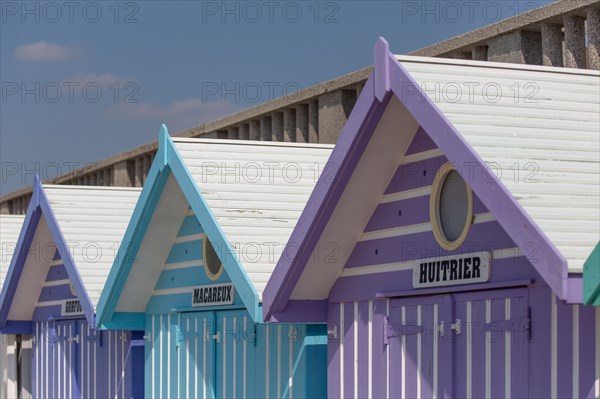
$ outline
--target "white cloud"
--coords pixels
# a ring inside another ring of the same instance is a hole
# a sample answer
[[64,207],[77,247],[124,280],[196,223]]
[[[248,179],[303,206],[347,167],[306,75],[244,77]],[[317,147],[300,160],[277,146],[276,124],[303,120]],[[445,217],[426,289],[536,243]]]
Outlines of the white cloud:
[[87,72],[80,72],[75,74],[67,79],[64,79],[64,82],[77,82],[83,85],[89,83],[96,83],[103,87],[109,87],[117,83],[121,86],[129,82],[135,82],[134,78],[128,78],[115,75],[108,73],[99,74]]
[[194,98],[187,99],[176,101],[166,105],[159,105],[147,103],[121,103],[117,104],[109,110],[109,115],[130,120],[150,120],[159,123],[166,123],[174,131],[193,127],[203,123],[214,121],[219,119],[238,110],[235,106],[227,103],[217,102],[202,102],[200,99]]
[[45,41],[39,41],[39,42],[18,46],[15,51],[14,55],[17,60],[24,61],[67,61],[75,57],[80,52],[75,47],[57,44]]

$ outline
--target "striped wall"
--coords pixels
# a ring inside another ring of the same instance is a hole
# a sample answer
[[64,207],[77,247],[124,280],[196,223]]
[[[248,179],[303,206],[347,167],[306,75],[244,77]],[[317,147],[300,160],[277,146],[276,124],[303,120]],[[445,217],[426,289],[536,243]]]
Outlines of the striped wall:
[[[330,293],[328,309],[328,397],[369,398],[523,398],[592,398],[600,396],[600,308],[566,304],[558,300],[532,266],[528,258],[535,262],[537,247],[518,248],[473,192],[474,221],[464,244],[456,251],[448,252],[440,248],[434,237],[429,219],[429,204],[432,182],[439,168],[447,160],[421,129],[384,193]],[[436,295],[416,296],[412,284],[413,260],[476,251],[491,251],[491,284],[515,282],[513,287],[466,292],[447,292]],[[472,174],[467,165],[457,165],[466,181],[480,177]]]
[[[84,320],[48,321],[35,323],[32,360],[33,366],[33,398],[121,398],[142,397],[142,379],[136,379],[130,374],[135,372],[135,368],[141,368],[141,350],[131,345],[132,333],[117,331],[96,331]],[[134,379],[137,386],[132,386]]]
[[[58,251],[56,251],[49,269],[32,318],[35,324],[32,357],[32,389],[34,398],[118,398],[143,397],[143,387],[132,387],[133,376],[129,375],[135,368],[135,363],[140,369],[143,361],[142,348],[130,347],[133,333],[121,331],[99,331],[90,326],[82,315],[68,316],[61,316],[61,307],[64,300],[77,298],[71,289],[67,271]],[[143,373],[134,381],[138,385],[143,385]]]
[[324,325],[314,326],[279,324],[267,325],[253,323],[245,310],[230,310],[219,312],[198,312],[158,315],[148,315],[146,337],[150,342],[146,346],[146,396],[150,398],[176,397],[181,398],[318,398],[326,395],[326,342]]
[[43,287],[38,298],[37,305],[32,316],[32,320],[37,321],[45,321],[51,318],[57,319],[74,318],[79,318],[83,316],[75,316],[69,317],[61,316],[61,305],[65,299],[76,299],[76,295],[71,291],[69,278],[63,262],[61,258],[58,250],[56,250],[50,265]]
[[[153,294],[147,304],[146,313],[155,314],[162,314],[169,313],[172,309],[191,308],[191,288],[200,285],[232,282],[225,271],[217,280],[210,280],[204,270],[203,253],[203,241],[207,238],[198,220],[190,210],[182,223],[176,239],[165,262],[164,268],[154,288]],[[235,296],[234,306],[239,307],[243,306],[239,297]]]
[[[432,183],[438,170],[447,160],[435,146],[424,131],[420,129],[408,149],[406,157],[398,168],[353,250],[340,276],[330,292],[330,300],[337,301],[373,299],[378,293],[412,290],[412,266],[414,260],[454,254],[488,251],[492,253],[492,282],[533,278],[541,280],[524,255],[536,255],[537,249],[533,246],[524,253],[516,245],[473,192],[473,210],[474,220],[464,243],[456,251],[446,251],[436,243],[429,217],[429,204]],[[468,183],[470,174],[468,165],[456,165],[463,169]]]
[[283,324],[273,325],[255,324],[237,295],[233,305],[196,310],[191,308],[192,286],[230,282],[229,276],[224,271],[216,281],[210,280],[205,273],[202,250],[205,235],[196,217],[190,211],[184,220],[146,308],[145,393],[148,398],[271,398],[317,398],[326,396],[326,347],[325,326],[287,325]]
[[[328,357],[328,396],[354,398],[428,398],[437,397],[488,398],[492,397],[515,398],[596,398],[600,393],[600,307],[565,304],[557,300],[548,287],[539,287],[484,291],[463,294],[334,303],[329,304],[329,331],[337,327],[337,336],[329,334]],[[407,326],[406,333],[391,337],[388,345],[382,341],[385,316],[398,330],[401,325]],[[527,330],[519,328],[515,319],[528,310],[527,301],[531,310],[531,338]],[[456,318],[462,321],[462,331],[458,335],[448,327]],[[440,320],[445,322],[444,336],[440,336]],[[507,326],[503,320],[513,320]]]

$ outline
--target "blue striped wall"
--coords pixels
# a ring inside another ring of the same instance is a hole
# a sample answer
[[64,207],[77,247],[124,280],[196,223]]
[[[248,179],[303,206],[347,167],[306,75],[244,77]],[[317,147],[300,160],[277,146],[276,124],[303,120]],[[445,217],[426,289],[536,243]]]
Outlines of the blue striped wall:
[[317,398],[326,396],[326,359],[327,349],[324,325],[252,324],[250,315],[244,310],[229,310],[217,312],[199,312],[146,315],[146,336],[149,341],[146,346],[146,380],[145,387],[146,397],[209,398],[225,397],[248,398]]
[[[170,312],[174,309],[191,308],[191,291],[193,287],[200,285],[224,283],[232,282],[225,270],[218,279],[214,281],[209,279],[204,271],[203,258],[203,248],[204,232],[196,217],[190,213],[184,220],[180,228],[177,239],[171,249],[166,261],[165,268],[161,273],[155,287],[155,293],[151,297],[147,305],[146,314],[164,314]],[[243,303],[236,294],[233,307],[242,307]]]
[[[182,224],[176,241],[173,245],[165,266],[155,287],[155,293],[148,302],[146,311],[145,384],[145,395],[149,398],[175,397],[180,398],[212,398],[221,397],[254,398],[282,397],[287,398],[316,398],[326,396],[326,327],[322,325],[311,326],[301,325],[275,325],[255,324],[239,297],[235,297],[234,305],[220,308],[191,309],[191,288],[198,285],[223,283],[232,281],[225,271],[216,281],[210,280],[204,271],[202,261],[203,231],[195,216],[189,215]],[[180,290],[183,292],[158,295],[161,290]]]

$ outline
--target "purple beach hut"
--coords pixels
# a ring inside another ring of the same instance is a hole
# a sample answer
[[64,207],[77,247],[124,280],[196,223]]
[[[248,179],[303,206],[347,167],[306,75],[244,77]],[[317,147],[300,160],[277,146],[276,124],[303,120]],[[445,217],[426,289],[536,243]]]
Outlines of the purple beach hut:
[[103,331],[96,329],[95,308],[139,195],[140,189],[109,187],[43,185],[36,179],[31,200],[0,295],[0,334],[27,334],[32,336],[32,347],[30,352],[31,374],[29,384],[33,398],[143,398],[143,332],[130,332],[125,324],[119,330]]
[[[395,398],[441,397],[482,398],[596,398],[600,396],[600,308],[583,304],[582,267],[599,268],[597,255],[590,257],[600,238],[600,76],[598,71],[392,55],[382,38],[375,46],[375,66],[328,162],[337,166],[331,180],[318,182],[288,243],[298,249],[295,256],[280,259],[263,295],[263,316],[268,321],[328,322],[328,397]],[[323,248],[335,244],[335,258],[322,256]]]

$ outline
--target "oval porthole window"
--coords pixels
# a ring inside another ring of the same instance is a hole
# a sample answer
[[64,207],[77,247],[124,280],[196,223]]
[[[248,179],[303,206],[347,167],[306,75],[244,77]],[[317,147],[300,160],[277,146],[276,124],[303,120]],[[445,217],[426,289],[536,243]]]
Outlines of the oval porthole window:
[[77,295],[77,294],[71,282],[69,280],[69,288],[72,295],[76,297]]
[[451,163],[447,162],[440,168],[435,177],[430,198],[430,215],[433,233],[439,245],[443,248],[449,251],[457,249],[465,240],[472,222],[472,193],[469,186]]
[[217,252],[208,238],[204,239],[203,258],[206,273],[209,279],[214,281],[218,279],[222,273],[223,269],[222,263],[219,257]]

